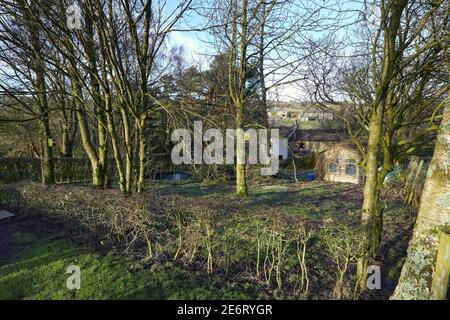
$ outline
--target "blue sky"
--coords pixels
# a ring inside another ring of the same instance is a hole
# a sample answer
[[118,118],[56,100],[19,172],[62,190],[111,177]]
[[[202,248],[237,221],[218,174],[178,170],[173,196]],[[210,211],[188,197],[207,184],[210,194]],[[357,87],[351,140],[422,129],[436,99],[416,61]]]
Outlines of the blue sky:
[[[214,49],[209,46],[207,41],[211,36],[206,32],[195,32],[197,31],[181,32],[178,31],[171,33],[169,40],[169,46],[183,46],[185,53],[185,59],[188,64],[193,64],[200,65],[202,69],[207,68],[210,55],[215,54]],[[281,100],[301,99],[305,96],[301,88],[301,84],[297,85],[286,85],[282,87],[278,87],[276,94],[281,96]],[[184,20],[180,27],[188,29],[191,27],[200,27],[205,24],[202,17],[193,12]],[[358,10],[361,6],[361,1],[353,1],[343,0],[337,2],[341,9],[350,10]],[[166,12],[171,12],[176,9],[181,0],[167,0],[166,7]],[[351,27],[339,29],[335,34],[338,37],[345,37]],[[354,13],[348,13],[341,23],[347,23],[355,19],[357,15]],[[318,38],[322,37],[324,34],[320,32],[316,32],[314,36]],[[330,3],[330,1],[322,0],[315,0],[316,2],[325,3]],[[297,0],[301,2],[306,0]],[[275,89],[272,93],[275,94]]]
[[[170,33],[169,42],[170,46],[184,46],[186,62],[190,64],[200,64],[202,68],[207,68],[207,59],[204,54],[208,53],[213,54],[213,52],[207,49],[207,46],[204,40],[210,36],[206,32],[192,31],[178,31]],[[191,11],[188,16],[184,19],[179,28],[183,29],[200,28],[205,24],[204,19],[199,15]],[[166,6],[167,12],[173,12],[182,0],[168,0]]]

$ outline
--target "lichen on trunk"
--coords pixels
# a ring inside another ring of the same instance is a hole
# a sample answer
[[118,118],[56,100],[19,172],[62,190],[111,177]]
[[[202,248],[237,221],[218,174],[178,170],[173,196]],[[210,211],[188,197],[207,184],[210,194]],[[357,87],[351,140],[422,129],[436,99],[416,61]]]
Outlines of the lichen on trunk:
[[450,104],[447,100],[447,104],[436,142],[434,154],[428,172],[424,188],[417,220],[414,229],[414,233],[409,245],[407,258],[402,270],[399,282],[391,299],[430,299],[431,285],[436,262],[437,253],[439,244],[439,234],[441,230],[450,224]]

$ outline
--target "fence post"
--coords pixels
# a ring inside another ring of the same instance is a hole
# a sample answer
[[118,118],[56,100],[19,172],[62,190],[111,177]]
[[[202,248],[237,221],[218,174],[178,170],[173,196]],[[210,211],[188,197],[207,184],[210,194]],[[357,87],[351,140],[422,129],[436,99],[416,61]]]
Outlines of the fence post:
[[446,300],[447,296],[447,291],[450,273],[450,226],[448,226],[441,230],[439,239],[439,245],[435,269],[433,276],[432,284],[431,289],[431,300]]

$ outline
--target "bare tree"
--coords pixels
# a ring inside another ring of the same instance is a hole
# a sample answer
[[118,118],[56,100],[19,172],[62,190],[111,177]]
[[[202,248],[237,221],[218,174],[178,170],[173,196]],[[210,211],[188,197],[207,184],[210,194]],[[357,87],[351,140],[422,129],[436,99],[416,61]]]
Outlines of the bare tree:
[[[433,156],[428,171],[413,236],[409,244],[407,258],[403,267],[399,281],[392,298],[397,299],[440,299],[445,300],[448,283],[448,227],[450,223],[450,167],[449,157],[450,153],[450,86],[447,81],[447,95],[445,100],[440,103],[439,108],[443,109],[443,116],[440,125]],[[447,80],[450,74],[450,66],[448,61],[449,47],[449,39],[448,26],[450,7],[446,5],[441,7],[437,15],[436,24],[442,26],[441,32],[435,34],[435,42],[444,49],[447,59],[441,62],[441,70],[447,70]],[[440,272],[437,260],[438,253],[442,255],[442,275]],[[443,252],[437,252],[440,245]]]
[[45,42],[37,25],[39,17],[34,14],[37,10],[39,4],[34,2],[29,4],[25,1],[2,1],[0,24],[1,30],[0,40],[2,48],[0,54],[0,60],[4,65],[0,86],[6,96],[10,97],[10,103],[3,105],[15,113],[7,120],[30,121],[37,119],[39,123],[39,130],[40,142],[39,151],[42,163],[42,184],[55,184],[54,168],[49,118],[51,110],[49,110],[45,54],[47,54]]
[[[442,2],[433,4],[420,2],[392,1],[381,1],[374,3],[364,2],[361,11],[367,27],[367,12],[379,8],[379,16],[369,25],[359,48],[350,54],[351,63],[341,61],[350,59],[342,56],[325,53],[325,66],[320,67],[318,61],[313,62],[314,88],[312,92],[321,107],[334,109],[346,125],[350,135],[363,156],[362,165],[365,169],[364,199],[362,211],[362,222],[366,229],[367,245],[359,262],[358,270],[361,286],[364,287],[368,259],[376,255],[380,242],[383,228],[382,211],[379,198],[385,177],[393,168],[394,164],[430,145],[429,141],[433,139],[433,126],[432,117],[446,90],[446,85],[442,82],[439,66],[443,58],[443,47],[437,43],[436,37],[445,27],[435,25],[434,17]],[[337,44],[329,40],[326,45],[332,48]],[[381,154],[384,163],[379,171]],[[419,108],[414,108],[414,104],[419,104]]]

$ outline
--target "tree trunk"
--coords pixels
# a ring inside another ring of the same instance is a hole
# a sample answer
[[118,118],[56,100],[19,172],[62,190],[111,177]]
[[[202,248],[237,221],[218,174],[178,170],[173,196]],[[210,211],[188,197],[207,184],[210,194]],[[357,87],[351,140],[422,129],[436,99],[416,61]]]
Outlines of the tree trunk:
[[[99,168],[99,157],[92,142],[89,127],[86,116],[86,112],[83,105],[83,100],[82,81],[80,80],[80,76],[77,71],[77,63],[75,57],[75,49],[72,40],[69,35],[69,33],[66,33],[64,41],[68,52],[67,58],[68,62],[68,71],[71,82],[71,91],[73,107],[80,132],[81,139],[83,147],[91,163],[92,177],[92,185],[95,187],[103,187],[104,175],[103,170]],[[65,9],[62,1],[59,2],[61,13]]]
[[85,49],[89,63],[89,70],[90,90],[94,105],[94,110],[96,115],[97,127],[98,148],[97,153],[98,158],[95,167],[93,167],[93,186],[97,188],[102,188],[109,183],[104,179],[107,177],[107,127],[106,118],[103,100],[100,90],[99,78],[97,66],[97,53],[94,40],[94,31],[92,18],[88,13],[85,18],[85,26],[86,32],[85,45]]
[[[31,46],[32,46],[34,63],[33,67],[35,75],[34,87],[36,89],[39,107],[39,126],[42,148],[42,152],[41,156],[42,160],[42,185],[48,185],[55,184],[54,166],[52,148],[52,138],[50,133],[49,118],[49,111],[47,97],[47,92],[45,79],[44,62],[41,56],[41,46],[38,31],[31,24],[27,24],[30,36]],[[28,16],[27,11],[24,16]],[[29,10],[27,9],[21,8],[24,10]],[[30,16],[29,19],[33,19]]]
[[42,173],[42,185],[50,185],[55,184],[54,164],[52,152],[52,144],[51,146],[52,140],[50,134],[48,119],[43,119],[39,121],[42,144],[42,169],[41,167]]
[[71,80],[71,84],[73,99],[74,107],[76,111],[76,115],[81,138],[84,149],[89,159],[91,164],[92,176],[92,183],[94,187],[101,185],[99,180],[100,178],[98,167],[98,157],[94,147],[92,143],[89,129],[86,118],[85,112],[80,105],[81,103],[77,100],[81,99],[81,89],[79,83],[73,76]]
[[131,137],[130,126],[129,116],[124,106],[123,105],[118,108],[120,108],[120,112],[123,129],[123,133],[125,148],[126,155],[125,156],[125,193],[132,193],[132,172],[133,154]]
[[45,80],[43,70],[39,70],[43,67],[42,66],[38,66],[39,71],[36,72],[36,88],[38,92],[40,109],[41,117],[40,115],[39,123],[42,147],[42,185],[50,185],[55,184],[54,164],[52,151],[53,147],[52,138],[50,132],[48,106],[46,94]]
[[73,142],[74,142],[70,134],[70,131],[69,124],[64,120],[61,131],[62,131],[61,143],[60,150],[60,157],[63,158],[72,158],[73,156]]
[[133,164],[132,162],[133,168],[133,191],[137,193],[138,187],[139,165],[139,157],[140,137],[138,125],[138,121],[135,121],[134,126],[134,133],[133,154]]
[[[236,163],[235,167],[236,175],[236,194],[241,197],[245,197],[248,196],[248,192],[246,180],[245,159],[246,159],[245,150],[245,139],[243,135],[242,147],[236,140]],[[243,106],[239,103],[237,107],[237,111],[236,120],[237,129],[243,129]]]
[[358,278],[363,289],[366,283],[368,260],[377,248],[381,239],[382,225],[381,213],[378,202],[379,198],[378,185],[378,157],[380,145],[380,141],[382,122],[384,110],[384,106],[381,102],[372,115],[369,126],[369,134],[366,169],[366,175],[364,187],[364,198],[362,210],[362,225],[365,235],[365,249],[361,257],[358,262]]
[[236,194],[239,196],[244,197],[248,195],[248,193],[245,175],[245,164],[236,164]]
[[447,99],[447,104],[444,115],[437,138],[433,157],[428,170],[418,215],[414,230],[413,236],[409,244],[407,258],[402,270],[399,282],[391,299],[430,299],[430,294],[433,274],[435,267],[439,243],[439,233],[441,229],[450,224],[450,103]]
[[[229,52],[228,72],[229,80],[229,92],[235,106],[235,117],[236,129],[243,129],[244,125],[244,111],[246,103],[246,75],[247,68],[246,64],[247,60],[247,35],[248,29],[247,14],[248,0],[242,0],[242,6],[241,21],[239,21],[238,6],[238,1],[234,0],[232,5],[233,9],[232,34],[232,43]],[[245,172],[245,149],[236,142],[236,157],[237,161],[235,166],[236,182],[236,195],[243,197],[248,195]],[[238,33],[242,37],[238,46]],[[237,49],[239,46],[239,57],[237,57]],[[238,31],[238,24],[241,28],[241,32]],[[243,142],[245,147],[245,142]]]
[[145,173],[146,163],[147,153],[146,155],[147,150],[146,127],[146,113],[144,112],[139,120],[138,130],[139,138],[139,172],[138,179],[137,192],[143,192],[144,190]]
[[[389,1],[388,11],[384,13],[381,24],[384,29],[383,57],[382,62],[381,74],[377,82],[374,109],[370,118],[369,129],[368,147],[366,161],[366,176],[364,188],[364,198],[362,210],[362,226],[365,232],[364,249],[358,261],[357,269],[357,276],[360,287],[364,290],[366,285],[368,261],[370,257],[375,255],[381,241],[382,227],[382,218],[381,209],[379,203],[379,195],[382,185],[379,185],[378,164],[378,159],[384,115],[386,105],[391,103],[392,99],[393,90],[396,68],[398,65],[400,57],[396,49],[397,35],[403,11],[407,4],[406,0],[399,1]],[[375,43],[373,56],[376,57],[376,45]]]
[[106,118],[104,110],[98,110],[97,114],[97,118],[98,138],[98,175],[99,181],[98,179],[98,184],[94,184],[94,187],[102,188],[110,183],[108,182],[107,167],[107,155],[108,151],[107,144]]
[[114,157],[119,181],[118,180],[120,190],[125,193],[125,181],[124,170],[123,166],[122,157],[119,149],[117,132],[115,126],[114,120],[112,116],[111,97],[109,91],[108,87],[108,91],[105,95],[106,117],[107,123]]
[[[261,26],[259,44],[259,73],[261,92],[261,103],[263,111],[264,117],[264,124],[268,127],[267,104],[267,92],[265,80],[264,66],[265,44],[264,40],[265,38],[265,20]],[[266,11],[266,4],[262,4],[263,11],[262,14],[263,19],[265,19]]]

